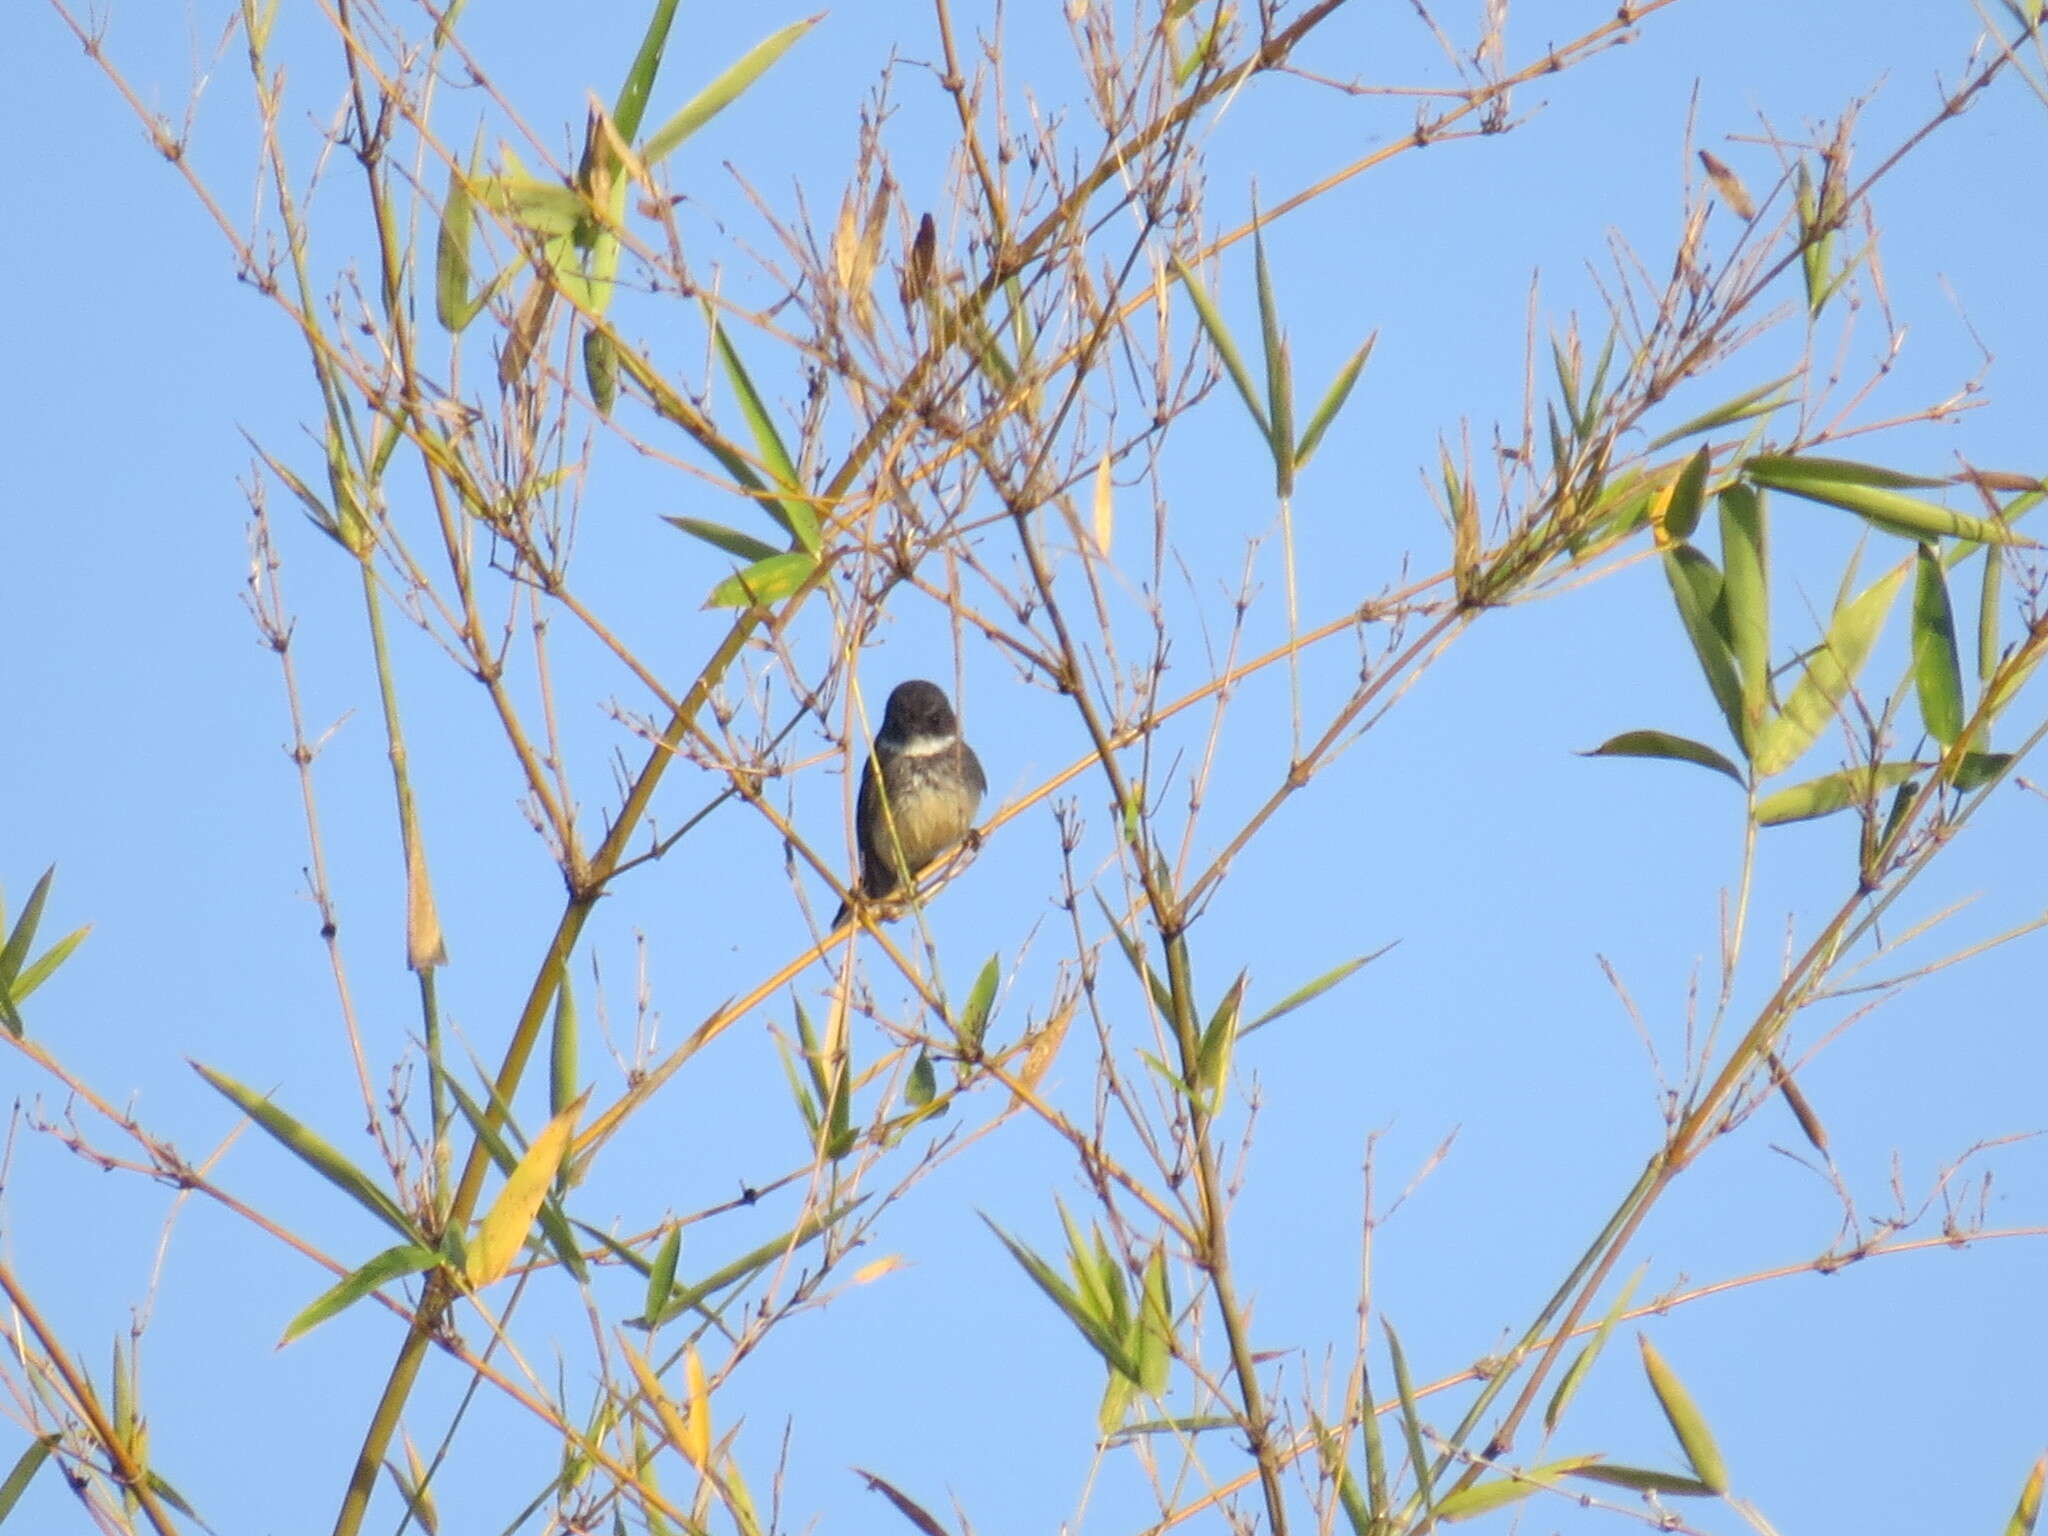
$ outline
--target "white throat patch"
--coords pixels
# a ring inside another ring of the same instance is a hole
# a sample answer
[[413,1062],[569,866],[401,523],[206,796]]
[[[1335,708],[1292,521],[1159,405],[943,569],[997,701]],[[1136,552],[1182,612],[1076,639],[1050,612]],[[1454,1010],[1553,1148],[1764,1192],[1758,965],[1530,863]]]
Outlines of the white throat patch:
[[942,736],[924,735],[912,736],[895,745],[893,750],[899,755],[909,757],[934,755],[951,750],[958,744],[960,737],[956,734]]

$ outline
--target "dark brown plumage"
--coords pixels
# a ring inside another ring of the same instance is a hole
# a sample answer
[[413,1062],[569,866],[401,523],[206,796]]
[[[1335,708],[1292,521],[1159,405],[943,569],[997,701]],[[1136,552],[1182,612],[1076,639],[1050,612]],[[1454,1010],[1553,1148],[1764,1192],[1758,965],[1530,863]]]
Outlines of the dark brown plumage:
[[[863,771],[855,814],[862,866],[857,891],[869,901],[886,900],[913,883],[918,872],[965,839],[987,787],[979,758],[961,737],[957,719],[944,691],[929,681],[913,679],[896,686],[888,698],[881,727]],[[835,929],[849,920],[850,909],[843,904],[832,923]]]

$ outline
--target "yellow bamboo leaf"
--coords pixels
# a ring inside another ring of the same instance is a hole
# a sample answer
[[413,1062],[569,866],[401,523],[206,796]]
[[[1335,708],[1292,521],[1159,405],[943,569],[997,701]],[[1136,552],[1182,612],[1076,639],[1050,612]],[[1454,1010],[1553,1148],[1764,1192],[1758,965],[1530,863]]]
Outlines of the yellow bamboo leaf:
[[1743,183],[1734,171],[1707,150],[1701,149],[1696,153],[1718,194],[1736,216],[1745,221],[1753,221],[1756,215],[1755,205]]
[[854,1285],[865,1285],[905,1267],[906,1262],[900,1255],[890,1254],[864,1265],[851,1277]]
[[1074,1002],[1070,999],[1060,1005],[1050,1020],[1030,1037],[1025,1059],[1018,1076],[1024,1091],[1034,1094],[1058,1053],[1074,1013]]
[[702,1472],[708,1469],[711,1441],[711,1419],[706,1376],[698,1350],[692,1345],[687,1348],[685,1359],[688,1410],[682,1438],[677,1441],[677,1447],[692,1464]]
[[505,1275],[522,1249],[540,1206],[559,1169],[588,1095],[587,1091],[548,1123],[517,1163],[481,1224],[476,1238],[470,1245],[464,1265],[469,1286],[480,1289]]
[[1653,492],[1647,513],[1647,519],[1652,529],[1655,546],[1662,551],[1678,541],[1666,528],[1667,512],[1677,490],[1677,481],[1674,479]]
[[[642,1394],[653,1408],[666,1438],[687,1456],[690,1451],[686,1448],[693,1438],[683,1413],[665,1393],[652,1368],[622,1334],[618,1342]],[[692,1348],[691,1359],[696,1359]]]
[[1109,451],[1105,448],[1096,473],[1094,482],[1092,535],[1098,554],[1107,559],[1111,548],[1114,521],[1112,463]]
[[408,966],[416,972],[423,972],[447,963],[446,948],[432,892],[422,838],[409,816],[404,832],[407,872],[407,932]]

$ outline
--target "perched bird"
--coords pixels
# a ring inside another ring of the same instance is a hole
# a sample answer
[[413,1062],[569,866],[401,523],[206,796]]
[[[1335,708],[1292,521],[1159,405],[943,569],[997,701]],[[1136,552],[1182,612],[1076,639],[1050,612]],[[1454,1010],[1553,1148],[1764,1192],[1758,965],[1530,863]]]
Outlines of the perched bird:
[[[927,680],[909,680],[898,685],[890,695],[861,780],[856,811],[861,870],[857,890],[866,900],[882,901],[915,882],[916,873],[966,838],[987,786],[980,760],[961,737],[958,721],[944,691]],[[832,924],[835,930],[850,920],[850,908],[842,904]]]

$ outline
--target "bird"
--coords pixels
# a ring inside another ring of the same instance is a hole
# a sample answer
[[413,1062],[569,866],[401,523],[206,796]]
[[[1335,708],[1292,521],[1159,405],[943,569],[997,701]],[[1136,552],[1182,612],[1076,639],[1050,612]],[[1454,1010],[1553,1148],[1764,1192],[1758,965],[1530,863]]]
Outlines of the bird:
[[[857,837],[862,864],[856,892],[867,901],[883,901],[914,882],[918,872],[965,839],[987,788],[981,761],[962,737],[956,715],[944,691],[931,681],[911,679],[898,684],[888,697],[881,726],[863,770],[856,807]],[[849,922],[852,908],[843,902],[832,924],[835,930]]]

